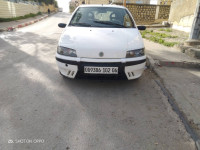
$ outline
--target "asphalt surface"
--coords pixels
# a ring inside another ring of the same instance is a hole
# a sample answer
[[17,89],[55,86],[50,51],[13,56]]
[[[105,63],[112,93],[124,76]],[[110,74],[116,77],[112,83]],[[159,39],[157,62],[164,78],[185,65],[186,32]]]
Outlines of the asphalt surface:
[[57,27],[58,23],[67,21],[70,15],[63,13],[58,13],[49,18],[28,27],[12,32],[0,33],[0,150],[64,150],[68,149],[75,150],[195,150],[195,145],[180,120],[172,109],[162,92],[155,82],[156,76],[147,69],[142,76],[139,80],[128,81],[124,80],[89,80],[83,79],[73,80],[65,79],[59,74],[55,58],[55,54],[58,40],[63,29]]

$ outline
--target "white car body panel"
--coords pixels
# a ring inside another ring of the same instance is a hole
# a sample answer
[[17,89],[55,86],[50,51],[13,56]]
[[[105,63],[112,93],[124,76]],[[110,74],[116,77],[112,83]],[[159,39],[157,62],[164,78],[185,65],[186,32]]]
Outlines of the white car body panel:
[[88,58],[103,58],[99,56],[100,51],[104,53],[103,59],[110,58],[125,58],[126,56],[126,51],[130,50],[139,49],[144,47],[143,41],[138,29],[134,28],[100,28],[78,27],[67,27],[63,34],[62,34],[59,42],[59,46],[67,47],[76,50],[77,56],[81,58],[81,57]]

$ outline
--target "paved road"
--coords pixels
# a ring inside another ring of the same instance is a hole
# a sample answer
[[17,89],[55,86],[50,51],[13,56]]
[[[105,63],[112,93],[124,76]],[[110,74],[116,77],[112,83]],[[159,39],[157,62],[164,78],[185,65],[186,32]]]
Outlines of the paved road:
[[64,150],[68,149],[75,150],[194,150],[195,146],[178,117],[172,110],[165,97],[155,82],[156,77],[147,69],[141,79],[134,81],[127,81],[121,80],[117,81],[87,80],[66,80],[59,75],[55,59],[55,53],[58,40],[62,30],[57,27],[58,22],[66,22],[70,15],[63,13],[59,13],[38,23],[14,32],[0,34],[0,150]]

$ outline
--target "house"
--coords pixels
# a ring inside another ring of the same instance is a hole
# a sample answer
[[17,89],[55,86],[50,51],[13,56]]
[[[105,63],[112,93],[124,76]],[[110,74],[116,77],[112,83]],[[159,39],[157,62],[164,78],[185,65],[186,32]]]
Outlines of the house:
[[157,4],[160,5],[171,5],[171,4],[173,0],[158,0]]
[[199,1],[197,0],[174,0],[171,4],[171,8],[169,18],[169,22],[174,25],[172,25],[172,28],[176,29],[190,33],[190,39],[200,39],[200,25],[199,27],[200,21],[200,17],[198,14],[200,13],[199,6]]
[[85,4],[109,4],[113,1],[111,0],[71,0],[69,3],[70,12],[73,12],[76,8],[77,7],[80,5]]
[[111,2],[111,0],[85,0],[85,4],[110,4]]
[[85,4],[85,0],[75,0],[77,1],[79,5]]
[[[126,0],[127,5],[129,3],[143,4],[150,4],[150,0]],[[123,0],[112,0],[113,3],[123,3]]]

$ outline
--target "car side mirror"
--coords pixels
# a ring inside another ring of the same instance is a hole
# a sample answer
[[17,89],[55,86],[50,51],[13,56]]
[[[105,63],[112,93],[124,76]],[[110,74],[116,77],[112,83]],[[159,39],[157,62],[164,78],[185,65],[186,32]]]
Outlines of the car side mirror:
[[59,23],[58,26],[58,27],[63,28],[65,28],[67,24],[63,23]]
[[146,30],[146,26],[137,26],[138,30]]

